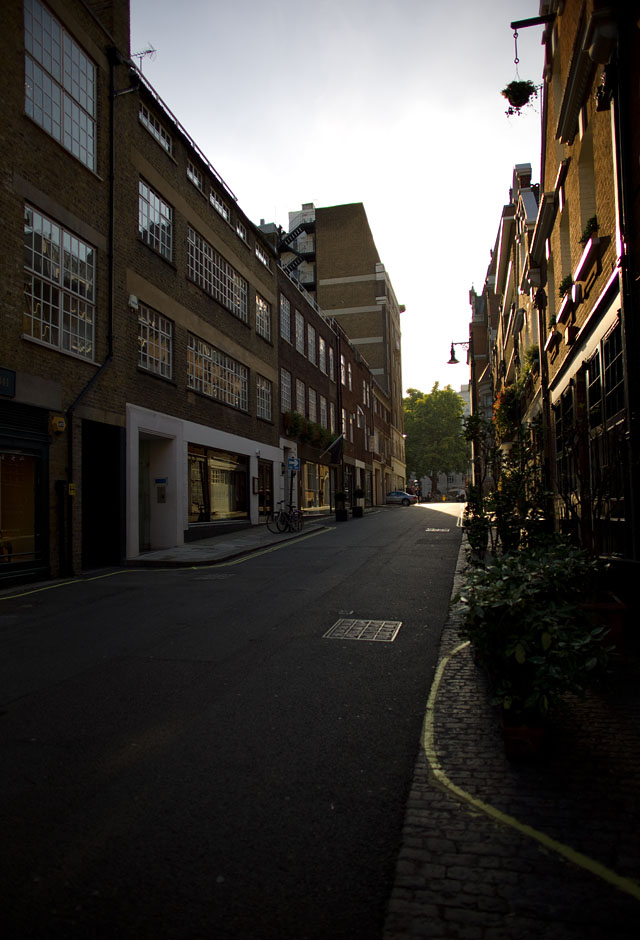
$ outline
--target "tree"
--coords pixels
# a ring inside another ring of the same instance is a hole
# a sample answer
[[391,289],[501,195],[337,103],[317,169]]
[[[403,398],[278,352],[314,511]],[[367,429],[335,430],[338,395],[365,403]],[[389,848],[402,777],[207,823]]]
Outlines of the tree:
[[430,393],[424,393],[416,389],[407,389],[407,397],[403,399],[404,425],[406,436],[406,466],[419,477],[428,476],[431,480],[432,493],[436,492],[438,473],[466,472],[470,462],[470,449],[464,435],[462,419],[464,404],[462,399],[450,386],[440,389],[437,381]]

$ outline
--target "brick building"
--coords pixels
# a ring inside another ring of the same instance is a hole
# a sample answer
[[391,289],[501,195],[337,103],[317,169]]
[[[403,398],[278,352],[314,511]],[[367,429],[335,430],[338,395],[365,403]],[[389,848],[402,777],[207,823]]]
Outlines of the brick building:
[[[638,283],[640,203],[638,182],[640,143],[636,122],[640,93],[638,78],[639,25],[628,5],[609,6],[596,2],[542,0],[538,19],[523,25],[542,28],[545,50],[541,179],[536,217],[522,199],[528,180],[516,166],[511,203],[504,210],[496,247],[481,296],[472,293],[472,330],[477,352],[491,346],[490,375],[494,398],[503,388],[518,388],[521,418],[524,425],[540,419],[540,456],[546,480],[555,494],[553,513],[555,525],[592,551],[617,561],[616,570],[625,571],[638,562],[638,377],[633,365],[638,353]],[[485,399],[488,385],[486,365],[478,359],[475,363],[477,403]],[[538,367],[526,377],[524,351],[538,345]]]
[[280,241],[283,264],[315,298],[322,309],[337,322],[366,362],[387,403],[390,420],[386,429],[390,436],[383,449],[388,455],[389,463],[383,472],[378,460],[375,502],[383,502],[386,489],[404,488],[406,481],[403,432],[400,312],[403,308],[398,304],[391,282],[378,253],[363,205],[359,203],[321,208],[308,203],[298,211],[289,213],[289,230]]

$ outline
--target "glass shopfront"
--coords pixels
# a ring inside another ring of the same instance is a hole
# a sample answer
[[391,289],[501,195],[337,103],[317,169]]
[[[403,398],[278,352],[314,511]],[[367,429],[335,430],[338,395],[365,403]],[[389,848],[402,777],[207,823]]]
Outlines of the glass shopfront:
[[330,511],[330,470],[328,466],[307,462],[303,465],[302,484],[302,509],[308,511]]
[[0,451],[0,564],[11,564],[34,561],[36,554],[36,480],[37,458],[26,454]]
[[189,523],[212,522],[233,519],[245,519],[249,517],[249,491],[248,487],[249,457],[223,452],[200,446],[189,444],[188,451],[189,475]]

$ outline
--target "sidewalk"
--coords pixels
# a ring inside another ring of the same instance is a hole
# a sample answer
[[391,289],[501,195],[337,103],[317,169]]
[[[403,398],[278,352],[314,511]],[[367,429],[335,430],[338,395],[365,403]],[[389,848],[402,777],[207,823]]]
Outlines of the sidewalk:
[[[537,762],[513,764],[506,759],[497,720],[482,674],[474,664],[469,647],[461,648],[454,606],[441,638],[440,667],[435,679],[408,802],[394,888],[389,903],[384,940],[415,938],[475,938],[494,940],[610,940],[640,938],[640,668],[637,648],[617,660],[609,692],[570,703],[566,712],[554,718],[547,755]],[[453,589],[455,596],[464,570],[466,547],[462,544]]]
[[270,532],[265,524],[248,527],[209,538],[188,542],[175,547],[145,552],[127,562],[128,567],[188,567],[208,565],[230,560],[256,551],[260,551],[289,540],[299,539],[336,524],[333,514],[305,519],[301,532],[288,532],[277,534]]

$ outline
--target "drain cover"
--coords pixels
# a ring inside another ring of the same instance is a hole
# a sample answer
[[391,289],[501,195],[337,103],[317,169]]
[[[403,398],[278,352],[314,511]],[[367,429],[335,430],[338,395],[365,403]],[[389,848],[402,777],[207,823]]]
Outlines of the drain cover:
[[324,634],[323,638],[342,639],[351,639],[378,642],[394,642],[402,623],[401,621],[362,620],[354,619],[340,619]]

